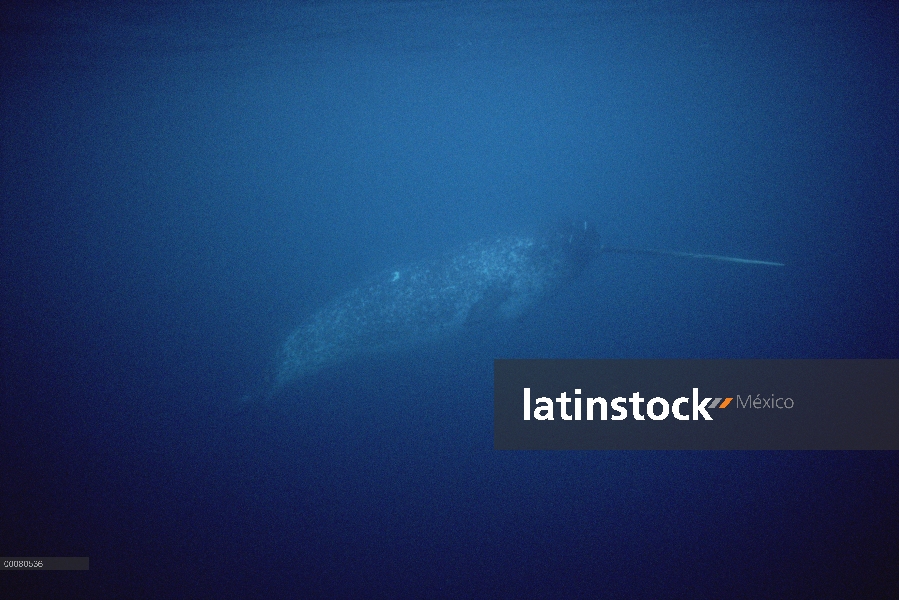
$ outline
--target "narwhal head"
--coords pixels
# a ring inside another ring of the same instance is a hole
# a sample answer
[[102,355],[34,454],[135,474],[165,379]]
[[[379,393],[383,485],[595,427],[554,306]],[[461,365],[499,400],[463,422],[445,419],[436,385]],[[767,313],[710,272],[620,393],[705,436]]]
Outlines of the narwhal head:
[[601,247],[595,225],[591,222],[586,220],[569,220],[558,223],[552,233],[548,245],[554,253],[558,253],[570,275],[575,276],[581,273],[599,253]]

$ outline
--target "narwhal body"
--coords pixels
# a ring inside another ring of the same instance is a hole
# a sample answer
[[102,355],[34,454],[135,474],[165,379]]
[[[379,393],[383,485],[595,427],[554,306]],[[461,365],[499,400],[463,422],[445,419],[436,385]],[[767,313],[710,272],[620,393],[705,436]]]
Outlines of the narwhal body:
[[346,292],[313,314],[287,338],[280,351],[275,390],[315,372],[369,353],[383,353],[452,335],[467,325],[518,317],[551,291],[581,271],[599,250],[595,231],[587,222],[559,228],[544,237],[511,236],[472,242],[455,252],[433,260],[386,272],[371,282]]

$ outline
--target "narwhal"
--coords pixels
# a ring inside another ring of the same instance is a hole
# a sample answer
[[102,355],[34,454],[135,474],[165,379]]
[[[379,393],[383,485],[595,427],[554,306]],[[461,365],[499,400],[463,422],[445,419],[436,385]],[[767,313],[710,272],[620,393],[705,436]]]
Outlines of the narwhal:
[[270,396],[274,396],[291,384],[318,372],[369,354],[381,354],[450,336],[471,324],[519,317],[546,295],[582,272],[595,257],[602,253],[637,253],[780,267],[782,263],[725,256],[663,250],[612,247],[600,244],[595,227],[587,222],[577,222],[558,227],[545,236],[501,237],[475,241],[454,252],[432,260],[385,272],[368,282],[337,297],[307,318],[284,342],[280,350]]

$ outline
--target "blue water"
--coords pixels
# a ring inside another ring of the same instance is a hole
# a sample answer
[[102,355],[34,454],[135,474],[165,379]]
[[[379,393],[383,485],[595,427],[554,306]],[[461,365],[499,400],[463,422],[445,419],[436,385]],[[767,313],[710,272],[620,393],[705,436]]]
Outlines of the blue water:
[[[3,14],[0,70],[0,278],[2,433],[0,552],[6,556],[90,556],[90,572],[2,573],[3,597],[543,597],[899,597],[899,461],[896,452],[501,452],[492,450],[492,360],[497,357],[684,358],[899,358],[899,46],[896,9],[840,3],[705,3],[411,2],[323,3],[189,2],[38,7]],[[275,402],[257,400],[274,370],[278,346],[308,315],[374,273],[441,255],[484,236],[532,234],[563,218],[589,218],[609,245],[657,248],[784,262],[783,268],[605,254],[569,285],[544,300],[521,322],[478,325],[450,339],[356,360],[302,381]]]

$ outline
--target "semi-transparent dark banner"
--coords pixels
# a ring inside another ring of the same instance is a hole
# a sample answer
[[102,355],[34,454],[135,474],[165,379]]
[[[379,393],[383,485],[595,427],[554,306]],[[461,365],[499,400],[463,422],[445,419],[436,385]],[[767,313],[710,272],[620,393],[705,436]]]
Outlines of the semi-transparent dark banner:
[[494,448],[499,449],[544,449],[777,450],[899,450],[899,360],[495,360]]

